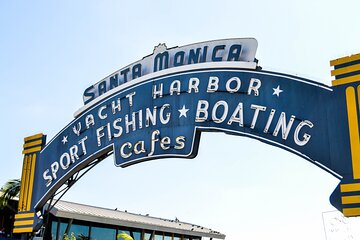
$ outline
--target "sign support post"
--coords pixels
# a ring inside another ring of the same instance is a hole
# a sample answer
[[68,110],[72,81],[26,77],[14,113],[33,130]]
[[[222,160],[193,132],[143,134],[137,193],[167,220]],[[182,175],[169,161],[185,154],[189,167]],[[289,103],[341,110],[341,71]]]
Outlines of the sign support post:
[[351,163],[352,175],[344,176],[340,183],[340,187],[335,190],[334,195],[331,199],[334,205],[341,205],[342,213],[346,216],[360,216],[360,144],[359,121],[360,99],[360,54],[349,56],[330,61],[330,65],[335,68],[330,73],[336,78],[332,82],[333,88],[343,92],[346,100],[347,120],[348,124],[351,158]]
[[18,208],[18,214],[15,215],[14,229],[13,232],[16,233],[31,233],[33,230],[34,219],[35,215],[33,207],[32,196],[34,188],[34,177],[36,169],[36,163],[39,154],[44,145],[46,140],[46,136],[42,134],[38,134],[31,136],[24,138],[23,152],[24,156],[21,183],[19,199]]

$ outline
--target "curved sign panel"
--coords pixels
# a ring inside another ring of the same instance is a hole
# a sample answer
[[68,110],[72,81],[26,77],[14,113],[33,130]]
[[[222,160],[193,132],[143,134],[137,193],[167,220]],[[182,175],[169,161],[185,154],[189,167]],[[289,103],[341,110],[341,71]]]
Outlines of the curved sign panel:
[[210,69],[197,67],[196,71],[186,71],[138,82],[102,101],[81,115],[57,135],[41,152],[41,157],[48,159],[41,169],[42,175],[39,181],[49,189],[60,181],[67,173],[87,159],[107,151],[114,150],[115,162],[116,166],[126,166],[142,161],[164,157],[195,157],[201,131],[221,131],[253,137],[286,149],[314,162],[319,161],[322,165],[329,166],[331,160],[328,145],[327,117],[328,109],[321,104],[322,100],[328,98],[332,92],[330,88],[301,79],[274,73],[230,68]]
[[[219,131],[231,134],[250,137],[284,149],[300,156],[343,180],[331,197],[332,204],[348,216],[360,215],[360,202],[357,194],[360,190],[359,147],[357,90],[356,83],[344,69],[350,66],[342,60],[336,60],[334,74],[337,78],[330,87],[306,79],[279,73],[264,71],[257,66],[254,56],[246,55],[251,52],[243,40],[236,44],[232,40],[221,45],[217,42],[202,44],[173,50],[169,52],[165,49],[150,56],[156,68],[144,75],[136,69],[138,77],[115,83],[111,89],[111,81],[120,79],[120,71],[87,89],[84,94],[86,105],[75,114],[76,118],[63,129],[46,145],[42,135],[25,139],[25,156],[35,152],[38,156],[26,158],[28,167],[34,165],[30,183],[35,189],[22,194],[21,199],[26,195],[28,200],[21,200],[23,213],[41,209],[44,205],[66,181],[94,160],[113,152],[116,166],[124,167],[148,160],[173,157],[190,158],[196,157],[201,131]],[[143,71],[149,64],[143,64],[139,61],[132,65]],[[247,56],[247,62],[242,59],[243,53]],[[174,65],[185,62],[189,64]],[[158,69],[161,63],[163,70]],[[41,147],[36,148],[36,142]]]

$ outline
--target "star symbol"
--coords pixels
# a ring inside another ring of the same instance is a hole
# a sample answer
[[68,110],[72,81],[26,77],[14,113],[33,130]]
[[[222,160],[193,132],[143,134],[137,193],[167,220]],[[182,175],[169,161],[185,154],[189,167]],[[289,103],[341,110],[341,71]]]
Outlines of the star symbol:
[[272,95],[277,95],[278,98],[280,94],[281,93],[283,92],[283,90],[281,90],[279,85],[278,84],[277,88],[273,88],[273,92],[274,91]]
[[63,136],[63,139],[60,141],[64,144],[68,142],[67,138],[69,137],[67,136]]
[[188,108],[187,110],[184,104],[182,108],[178,110],[180,113],[179,117],[180,119],[183,115],[186,119],[187,117],[187,113],[189,110]]

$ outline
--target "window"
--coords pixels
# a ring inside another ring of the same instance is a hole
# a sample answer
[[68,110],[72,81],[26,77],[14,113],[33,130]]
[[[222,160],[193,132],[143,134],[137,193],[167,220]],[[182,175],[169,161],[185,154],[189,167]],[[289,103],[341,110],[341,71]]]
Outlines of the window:
[[[116,235],[120,237],[116,239],[122,240],[126,240],[126,235],[131,236],[129,231],[127,230],[126,230],[119,228],[118,231],[118,235]],[[120,236],[123,234],[125,234],[125,236],[123,237]]]
[[72,224],[68,234],[69,236],[73,234],[76,238],[76,239],[87,240],[89,239],[89,226],[74,224]]
[[106,228],[96,227],[92,227],[91,230],[91,240],[115,240],[116,238],[116,229]]
[[59,234],[57,239],[60,240],[62,240],[65,232],[68,225],[68,223],[61,222],[60,225]]
[[164,240],[172,240],[172,234],[166,233],[165,232]]
[[130,235],[130,231],[119,228],[118,231],[118,233],[127,233],[125,234]]
[[145,232],[144,235],[144,239],[142,240],[151,240],[152,239],[152,235],[151,232]]
[[163,233],[161,232],[156,232],[155,236],[155,240],[163,240]]
[[51,238],[52,240],[56,240],[57,238],[56,233],[57,235],[57,232],[58,222],[54,221],[52,221],[51,226]]
[[[58,225],[57,221],[52,221],[51,226],[51,239],[54,240],[63,240],[66,230],[68,230],[68,236],[75,235],[76,239],[87,240],[89,239],[89,226],[74,224],[69,223],[65,222],[60,222],[60,224]],[[57,233],[58,231],[58,235],[56,235]],[[71,227],[70,228],[70,229],[67,228]],[[68,225],[71,224],[70,226]],[[58,226],[59,226],[59,230],[58,227]]]
[[131,236],[132,236],[134,240],[141,240],[141,232],[139,231],[131,231]]

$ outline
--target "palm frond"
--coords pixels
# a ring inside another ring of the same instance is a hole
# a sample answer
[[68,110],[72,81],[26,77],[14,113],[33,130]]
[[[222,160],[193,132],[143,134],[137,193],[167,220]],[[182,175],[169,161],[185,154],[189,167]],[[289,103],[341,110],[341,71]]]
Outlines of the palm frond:
[[21,181],[18,179],[12,179],[8,181],[7,181],[0,190],[0,210],[8,205],[8,201],[13,198],[18,196],[20,191]]

